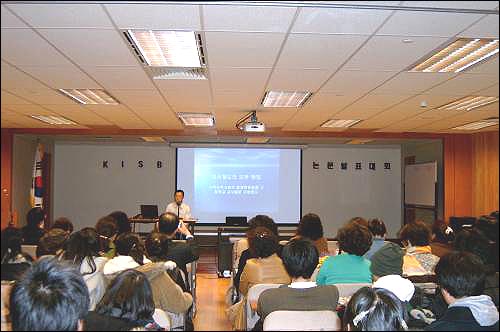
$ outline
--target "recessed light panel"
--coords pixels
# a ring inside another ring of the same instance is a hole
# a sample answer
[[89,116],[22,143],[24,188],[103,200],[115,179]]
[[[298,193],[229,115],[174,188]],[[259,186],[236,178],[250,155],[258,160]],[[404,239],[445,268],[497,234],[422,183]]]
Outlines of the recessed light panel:
[[358,119],[354,120],[332,119],[331,119],[322,124],[321,127],[328,128],[347,128],[352,126],[357,123],[361,121],[361,120]]
[[311,95],[311,92],[291,91],[267,91],[261,104],[265,107],[301,107],[305,102]]
[[31,117],[38,120],[49,124],[56,125],[76,125],[77,123],[63,117],[54,116],[38,115],[31,115]]
[[89,104],[96,105],[94,104],[111,105],[115,105],[119,104],[118,101],[108,94],[106,91],[98,89],[58,89],[60,92],[81,104]]
[[183,112],[181,113],[177,113],[178,116],[181,120],[185,126],[204,127],[211,127],[215,125],[215,117],[210,113],[187,113]]
[[470,96],[463,98],[439,107],[438,109],[443,110],[458,110],[469,111],[473,109],[481,107],[498,101],[498,97],[473,96]]

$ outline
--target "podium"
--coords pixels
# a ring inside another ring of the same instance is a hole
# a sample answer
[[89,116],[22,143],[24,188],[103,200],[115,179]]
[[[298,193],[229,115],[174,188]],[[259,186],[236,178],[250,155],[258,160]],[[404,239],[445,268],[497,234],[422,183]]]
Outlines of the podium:
[[[136,224],[155,224],[159,221],[159,218],[143,218],[140,216],[136,216],[138,217],[129,218],[129,222],[134,225],[132,225],[132,230],[135,234],[136,230]],[[190,231],[194,236],[195,229],[195,225],[197,221],[197,219],[190,219],[188,220],[184,220],[182,221],[188,225],[189,232]],[[156,230],[156,225],[155,225],[154,229]]]

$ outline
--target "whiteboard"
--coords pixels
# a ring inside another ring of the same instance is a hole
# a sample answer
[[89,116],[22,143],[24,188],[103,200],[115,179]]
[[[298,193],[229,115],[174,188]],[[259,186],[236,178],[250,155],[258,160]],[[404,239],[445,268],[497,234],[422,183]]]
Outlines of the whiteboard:
[[437,178],[437,162],[433,162],[409,165],[405,166],[404,182],[405,184],[405,204],[412,205],[430,206],[434,207],[436,205],[435,198],[435,193]]

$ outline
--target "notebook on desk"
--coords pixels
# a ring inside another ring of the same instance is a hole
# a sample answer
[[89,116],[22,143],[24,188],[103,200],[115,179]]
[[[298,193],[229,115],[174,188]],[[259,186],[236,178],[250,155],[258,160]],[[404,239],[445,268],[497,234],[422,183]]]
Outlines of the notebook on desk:
[[158,217],[158,206],[156,205],[140,205],[140,211],[143,219],[157,219]]

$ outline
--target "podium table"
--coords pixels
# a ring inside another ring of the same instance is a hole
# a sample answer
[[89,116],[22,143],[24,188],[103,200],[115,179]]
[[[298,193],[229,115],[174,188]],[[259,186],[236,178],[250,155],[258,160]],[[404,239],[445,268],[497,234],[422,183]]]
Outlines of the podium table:
[[[147,218],[135,217],[133,218],[129,218],[129,222],[133,224],[132,229],[133,232],[137,231],[136,230],[136,224],[155,224],[160,220],[157,218]],[[189,220],[184,220],[182,221],[188,225],[189,232],[190,231],[194,236],[195,227],[194,229],[197,220],[193,219]]]

